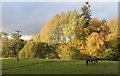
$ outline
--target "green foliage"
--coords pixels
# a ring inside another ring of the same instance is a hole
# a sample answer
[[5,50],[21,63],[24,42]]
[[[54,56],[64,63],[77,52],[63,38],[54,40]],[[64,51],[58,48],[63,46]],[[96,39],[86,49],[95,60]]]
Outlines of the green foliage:
[[36,45],[38,45],[33,42],[27,42],[25,46],[23,48],[19,53],[20,58],[26,58],[30,57],[28,58],[36,57],[38,53],[36,46],[37,47]]
[[104,18],[102,21],[102,23],[106,23],[107,22]]
[[102,58],[100,59],[113,60],[118,60],[118,55],[119,55],[117,51],[117,53],[113,51],[110,49],[106,49],[105,51],[101,53],[100,57]]
[[11,55],[12,51],[9,47],[10,43],[9,45],[9,41],[8,37],[3,37],[2,40],[2,57],[9,57]]
[[13,56],[11,57],[18,57],[20,55],[18,55],[20,50],[24,47],[25,43],[25,41],[21,39],[18,39],[22,36],[20,35],[19,35],[16,33],[11,35],[11,39],[9,39],[10,46],[9,44],[9,46],[12,51]]
[[5,32],[0,32],[0,39],[3,38],[7,37],[9,35]]
[[[2,54],[2,57],[16,57],[17,53],[22,49],[25,43],[25,41],[21,39],[20,38],[18,43],[17,36],[18,38],[17,34],[12,34],[12,39],[10,39],[8,38],[8,34],[6,33],[2,33],[1,37],[2,35],[1,40],[2,38],[2,52],[1,50]],[[17,45],[18,44],[20,45]],[[17,49],[18,49],[18,50],[17,51]]]
[[1,46],[0,52],[2,53],[2,57],[7,57],[11,56],[11,52],[13,51],[9,48],[10,43],[9,42],[8,34],[4,32],[0,32],[0,40],[2,45]]
[[85,3],[86,4],[82,5],[81,10],[81,15],[79,16],[83,17],[84,22],[83,20],[82,22],[82,27],[85,28],[88,26],[91,19],[90,16],[91,18],[91,12],[89,2],[85,2]]
[[24,47],[19,53],[20,58],[36,58],[34,57],[42,58],[46,58],[50,59],[53,58],[51,59],[58,58],[57,53],[53,50],[56,48],[52,46],[47,44],[48,43],[39,43],[34,41],[31,41],[27,42],[27,43]]
[[107,22],[108,27],[110,28],[109,33],[106,38],[107,48],[108,49],[110,49],[112,51],[110,55],[111,55],[112,59],[110,60],[119,60],[120,56],[118,55],[120,54],[119,51],[119,42],[118,38],[119,40],[118,26],[118,20],[116,19],[111,19],[111,20]]

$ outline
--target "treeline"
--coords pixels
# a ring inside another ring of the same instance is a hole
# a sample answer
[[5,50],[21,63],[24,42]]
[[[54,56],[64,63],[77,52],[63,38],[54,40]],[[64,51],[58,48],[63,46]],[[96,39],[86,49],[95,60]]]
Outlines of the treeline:
[[[1,47],[2,45],[0,53],[1,52],[2,53],[2,57],[17,57],[18,56],[18,52],[23,48],[27,41],[23,40],[24,39],[19,39],[19,40],[18,42],[18,37],[19,37],[22,35],[18,36],[18,34],[16,33],[11,35],[11,38],[7,37],[10,36],[8,34],[4,32],[0,32],[0,43],[2,44]],[[19,44],[19,45],[18,46],[18,44]]]
[[[91,18],[90,7],[89,3],[87,1],[86,4],[82,6],[80,12],[76,10],[73,11],[63,12],[56,15],[46,23],[43,29],[38,33],[33,36],[32,40],[26,41],[23,40],[19,41],[19,49],[18,53],[20,58],[34,58],[39,57],[37,58],[56,59],[83,59],[87,56],[89,55],[92,56],[96,56],[102,59],[111,60],[119,60],[120,58],[119,54],[120,54],[118,47],[120,45],[119,38],[120,40],[120,35],[118,31],[118,22],[117,18],[112,19],[108,21],[104,20],[106,19],[100,20],[96,18]],[[2,38],[2,51],[3,57],[14,57],[16,48],[15,41],[15,37],[12,38],[14,39],[10,39],[5,35],[3,35]]]

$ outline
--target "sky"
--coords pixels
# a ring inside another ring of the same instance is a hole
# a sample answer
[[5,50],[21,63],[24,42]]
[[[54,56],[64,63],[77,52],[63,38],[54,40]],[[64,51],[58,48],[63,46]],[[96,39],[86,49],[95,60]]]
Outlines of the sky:
[[[0,18],[2,17],[2,22],[1,20],[0,24],[2,24],[2,31],[6,32],[10,35],[16,31],[14,30],[19,30],[23,31],[20,33],[24,36],[21,37],[24,39],[30,39],[32,35],[40,31],[48,20],[50,19],[58,13],[63,12],[76,10],[80,11],[81,6],[85,3],[81,2],[2,2],[2,5],[0,2],[0,11],[2,7],[2,15],[0,13]],[[91,8],[92,19],[94,17],[100,18],[98,19],[103,19],[110,20],[112,17],[117,16],[118,12],[118,2],[90,2]]]

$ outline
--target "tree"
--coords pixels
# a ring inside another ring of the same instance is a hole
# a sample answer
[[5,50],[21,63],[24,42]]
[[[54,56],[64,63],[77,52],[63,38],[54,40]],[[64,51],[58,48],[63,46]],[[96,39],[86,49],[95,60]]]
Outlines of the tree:
[[0,40],[1,38],[5,38],[9,35],[5,32],[0,32]]
[[42,42],[44,42],[52,44],[54,43],[58,43],[59,38],[59,34],[61,33],[59,33],[60,29],[58,28],[59,24],[57,23],[59,23],[59,19],[60,15],[57,15],[52,18],[54,19],[49,20],[42,30],[41,30],[40,34],[41,38],[40,38]]
[[79,16],[84,17],[84,21],[82,21],[82,25],[81,26],[85,28],[88,26],[91,19],[91,12],[89,2],[85,2],[85,3],[86,4],[82,5],[81,10],[81,15]]
[[[61,46],[66,46],[63,44],[72,43],[76,40],[76,32],[75,32],[77,28],[80,24],[79,20],[80,16],[77,10],[72,11],[74,12],[69,12],[63,13],[65,12],[55,15],[57,16],[55,16],[50,20],[48,22],[41,31],[40,35],[41,37],[41,42],[45,42],[49,44],[56,44],[61,45],[56,47],[60,50],[62,51],[57,52],[60,57],[61,54],[60,53],[68,52],[69,53],[65,53],[67,54],[59,58],[63,58],[62,57],[64,58],[64,56],[70,56],[72,55],[68,55],[68,54],[72,52],[70,49],[70,47],[69,47],[66,49],[67,48]],[[78,53],[78,51],[74,51],[76,53]],[[67,51],[68,48],[69,51]],[[66,47],[68,46],[67,44]]]
[[18,62],[19,60],[19,51],[24,47],[25,43],[25,41],[19,38],[23,35],[19,35],[19,30],[18,33],[12,34],[11,37],[13,39],[10,39],[10,48],[13,52],[14,57],[18,58],[17,59]]
[[1,32],[0,35],[0,37],[2,45],[1,44],[2,48],[1,50],[2,54],[2,57],[10,57],[11,55],[12,50],[9,48],[10,43],[9,42],[8,34],[4,32]]
[[58,58],[56,51],[55,53],[55,48],[57,48],[52,45],[50,45],[46,43],[40,42],[36,42],[32,40],[33,41],[28,41],[21,51],[19,53],[20,58],[36,58],[34,57],[42,58],[46,58],[51,59]]
[[104,18],[102,21],[102,23],[106,23],[107,22]]
[[64,60],[68,59],[66,60],[76,59],[80,59],[80,56],[81,58],[80,52],[78,48],[75,48],[77,47],[70,43],[66,43],[68,44],[60,44],[58,48],[57,47],[58,56],[61,57],[59,58]]
[[37,42],[41,42],[40,34],[39,33],[35,33],[32,38],[33,41]]
[[41,31],[40,34],[42,43],[43,42],[45,42],[54,44],[61,43],[65,43],[69,41],[73,41],[71,40],[74,39],[75,35],[75,30],[78,25],[79,25],[78,22],[80,16],[78,12],[76,10],[72,12],[65,12],[67,13],[61,12],[63,13],[58,14],[52,18],[52,19],[47,22],[47,23]]
[[33,58],[38,56],[36,55],[40,52],[36,51],[40,49],[38,48],[37,47],[37,43],[36,43],[32,41],[28,41],[25,45],[21,50],[19,53],[19,57],[22,58]]
[[108,56],[112,59],[110,60],[118,60],[119,58],[120,51],[119,53],[118,49],[119,41],[118,42],[119,36],[119,35],[118,31],[119,33],[118,28],[118,20],[119,19],[116,18],[112,19],[106,23],[110,29],[108,34],[106,38],[107,47],[106,51],[109,50],[112,52],[108,54],[111,54]]
[[91,13],[90,6],[88,2],[85,2],[84,6],[83,4],[81,8],[81,12],[79,20],[79,26],[77,26],[76,31],[75,33],[78,40],[80,41],[81,45],[80,46],[82,47],[79,47],[81,51],[81,52],[86,51],[86,46],[85,48],[86,44],[86,40],[88,36],[89,32],[89,29],[87,28],[89,25],[90,20],[91,22]]

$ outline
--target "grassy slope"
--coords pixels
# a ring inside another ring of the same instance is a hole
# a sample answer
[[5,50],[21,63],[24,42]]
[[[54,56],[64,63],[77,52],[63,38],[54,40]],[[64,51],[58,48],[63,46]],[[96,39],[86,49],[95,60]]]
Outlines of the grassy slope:
[[22,59],[18,62],[14,59],[3,59],[3,74],[117,74],[118,72],[118,62],[116,61],[99,61],[99,64],[95,65],[91,65],[89,66],[85,65],[85,61],[83,60],[49,60],[33,59]]

